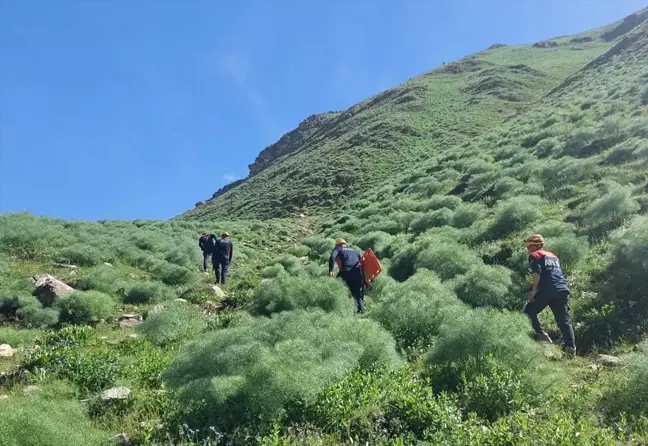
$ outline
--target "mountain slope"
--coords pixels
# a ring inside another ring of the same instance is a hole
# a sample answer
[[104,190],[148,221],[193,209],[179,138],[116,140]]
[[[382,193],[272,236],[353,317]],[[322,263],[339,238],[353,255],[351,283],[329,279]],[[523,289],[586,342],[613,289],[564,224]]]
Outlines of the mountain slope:
[[623,22],[575,36],[564,37],[531,45],[509,47],[496,45],[485,51],[445,65],[362,102],[343,112],[330,113],[309,118],[275,144],[264,150],[250,167],[250,177],[217,193],[184,216],[191,218],[228,216],[233,217],[272,217],[289,215],[303,208],[324,208],[357,195],[408,167],[427,159],[438,151],[459,145],[501,124],[504,120],[521,112],[538,99],[562,83],[567,77],[611,48],[616,41],[608,41],[601,36],[619,27]]

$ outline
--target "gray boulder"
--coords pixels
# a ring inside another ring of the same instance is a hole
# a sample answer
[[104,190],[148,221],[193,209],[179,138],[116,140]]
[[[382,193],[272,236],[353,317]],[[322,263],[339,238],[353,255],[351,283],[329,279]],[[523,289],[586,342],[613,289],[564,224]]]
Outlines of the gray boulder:
[[44,307],[50,307],[61,297],[66,296],[73,292],[73,288],[59,280],[47,274],[32,277],[31,279],[36,288],[33,294],[34,294]]

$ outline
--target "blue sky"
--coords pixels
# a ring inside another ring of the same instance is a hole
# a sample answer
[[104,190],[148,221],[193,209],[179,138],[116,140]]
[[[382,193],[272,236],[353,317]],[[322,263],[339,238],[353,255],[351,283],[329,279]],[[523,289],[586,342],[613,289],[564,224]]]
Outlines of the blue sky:
[[247,167],[260,151],[310,114],[343,108],[427,70],[498,43],[527,43],[554,36],[576,33],[617,20],[647,5],[645,1],[606,0],[430,1],[272,1],[112,0],[60,1],[0,0],[0,212],[27,211],[40,215],[89,220],[103,219],[170,218],[191,208],[196,201],[207,198],[222,185],[247,174]]

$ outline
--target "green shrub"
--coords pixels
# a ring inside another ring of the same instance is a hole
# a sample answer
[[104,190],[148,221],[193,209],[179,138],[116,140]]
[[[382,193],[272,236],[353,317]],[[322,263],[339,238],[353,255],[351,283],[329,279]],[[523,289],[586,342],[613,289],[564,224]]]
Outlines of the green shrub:
[[518,196],[499,203],[496,208],[495,221],[493,228],[493,234],[498,237],[504,237],[512,233],[523,229],[542,216],[542,200],[536,196]]
[[18,397],[13,396],[6,400],[0,400],[0,443],[4,446],[62,446],[100,444],[104,444],[108,435],[92,426],[91,422],[87,419],[84,406],[80,403],[72,400],[50,399],[41,395]]
[[202,407],[191,415],[194,425],[213,426],[225,431],[252,423],[264,424],[273,419],[287,402],[295,400],[312,401],[324,385],[355,367],[368,368],[380,363],[392,366],[400,363],[393,339],[374,321],[325,313],[321,311],[293,311],[276,314],[271,318],[245,318],[235,325],[209,334],[183,348],[163,377],[172,387],[179,388],[180,404],[187,405],[203,401]]
[[466,228],[485,216],[487,207],[480,203],[465,203],[460,206],[454,211],[452,225],[457,228]]
[[392,263],[388,271],[393,278],[399,281],[403,281],[414,274],[416,269],[415,264],[417,261],[418,248],[412,245],[406,245],[397,251],[392,259]]
[[69,295],[61,298],[55,303],[56,308],[60,311],[60,321],[64,323],[79,324],[84,324],[95,323],[107,318],[110,316],[115,307],[115,301],[109,296],[103,293],[96,291],[88,291],[84,292],[76,291]]
[[191,281],[195,279],[195,275],[188,268],[176,265],[166,262],[160,262],[151,271],[158,279],[168,285],[182,285],[190,283]]
[[473,412],[485,419],[492,421],[524,408],[528,397],[525,393],[525,388],[518,376],[510,370],[499,370],[497,366],[489,367],[487,373],[479,373],[469,381],[464,378],[461,394],[461,404],[467,412]]
[[198,265],[200,261],[191,254],[197,251],[192,248],[191,250],[175,248],[172,249],[165,255],[164,260],[170,263],[186,268],[191,269]]
[[77,243],[61,250],[58,255],[58,261],[60,262],[72,264],[79,266],[95,266],[102,258],[101,253],[99,250],[91,246]]
[[309,247],[302,244],[298,244],[300,245],[295,245],[290,247],[287,251],[290,254],[299,258],[304,257],[309,255],[310,249]]
[[558,256],[562,269],[567,272],[571,271],[578,262],[580,260],[586,256],[589,250],[589,244],[586,237],[577,237],[573,235],[565,235],[563,236],[547,238],[545,248]]
[[648,105],[648,87],[645,87],[641,94],[640,98],[642,106],[643,105]]
[[549,388],[549,384],[558,379],[553,372],[543,354],[543,347],[529,338],[530,326],[525,316],[492,309],[478,308],[458,315],[442,324],[437,337],[425,360],[431,370],[435,384],[440,389],[455,389],[459,388],[462,375],[469,381],[481,373],[488,371],[491,365],[495,365],[501,370],[510,370],[522,378],[525,385],[539,396]]
[[300,259],[290,254],[283,254],[273,260],[274,263],[282,265],[285,269],[287,271],[291,274],[296,274],[300,268],[301,270],[301,264]]
[[371,312],[371,317],[381,323],[395,338],[399,347],[408,350],[427,348],[437,334],[442,321],[449,316],[462,309],[461,303],[454,294],[451,289],[444,285],[434,273],[426,270],[420,270],[406,281],[387,288],[382,294],[380,302]]
[[183,340],[192,338],[198,335],[206,329],[208,325],[208,318],[191,305],[183,302],[175,302],[165,305],[164,309],[160,312],[149,315],[143,323],[137,326],[137,330],[143,333],[154,345],[166,345]]
[[443,195],[441,196],[434,196],[429,200],[425,201],[422,205],[418,207],[418,210],[425,212],[433,210],[439,210],[445,208],[452,210],[454,210],[460,206],[463,202],[461,198],[453,195]]
[[307,246],[312,250],[310,254],[311,258],[319,258],[321,255],[330,253],[334,247],[335,243],[333,238],[326,238],[322,236],[318,235],[314,235],[303,239],[301,243]]
[[13,347],[29,345],[35,341],[35,340],[42,332],[38,330],[17,329],[10,327],[0,327],[0,344],[8,344]]
[[253,303],[253,311],[257,314],[266,316],[275,313],[297,309],[314,308],[320,308],[327,312],[341,312],[350,311],[350,306],[347,289],[341,280],[334,280],[328,277],[324,278],[313,278],[282,276],[274,280],[260,284],[255,293]]
[[618,420],[621,414],[625,412],[629,416],[636,420],[642,416],[648,416],[648,352],[634,354],[624,358],[629,366],[629,370],[613,381],[611,386],[606,389],[601,401],[602,410],[610,420]]
[[83,272],[71,285],[80,290],[94,290],[109,294],[121,294],[126,288],[126,282],[118,270],[114,267],[105,265],[101,265]]
[[263,268],[261,272],[261,276],[265,278],[274,278],[279,276],[280,274],[285,272],[285,268],[280,264],[276,264],[268,266],[267,266]]
[[[355,369],[345,375],[339,380],[330,384],[320,391],[312,403],[297,406],[288,411],[287,423],[298,423],[315,427],[326,433],[354,438],[359,444],[414,444],[414,438],[422,439],[432,432],[446,438],[456,426],[461,424],[461,413],[458,409],[453,398],[444,395],[436,396],[427,382],[411,371],[409,367],[404,367],[395,370],[379,369],[369,370]],[[410,439],[407,443],[394,441],[397,437]]]
[[57,324],[59,320],[59,313],[58,309],[52,308],[46,308],[42,306],[38,300],[34,298],[34,302],[30,305],[22,306],[17,312],[17,316],[21,319],[24,326],[35,328],[39,328],[51,326]]
[[0,249],[11,256],[24,260],[48,260],[60,248],[69,244],[69,238],[54,220],[36,217],[25,213],[19,213],[0,216]]
[[589,221],[598,224],[604,224],[608,227],[618,226],[623,219],[639,211],[640,207],[638,203],[632,197],[632,189],[618,184],[610,184],[607,193],[592,203],[586,210],[584,214],[584,218]]
[[476,265],[481,265],[482,261],[473,250],[466,246],[446,239],[438,239],[427,248],[420,251],[417,256],[415,265],[416,269],[423,268],[431,270],[437,273],[442,280],[446,280],[465,273]]
[[493,196],[497,198],[508,197],[519,191],[524,188],[524,183],[514,178],[505,177],[498,180],[493,186]]
[[421,233],[429,228],[449,225],[453,222],[453,211],[447,208],[443,208],[429,212],[428,212],[413,220],[410,224],[410,231]]
[[455,288],[458,297],[464,302],[475,307],[515,308],[520,306],[521,300],[521,296],[516,296],[515,290],[513,284],[511,270],[502,266],[477,265],[471,268],[464,276],[460,276],[457,280]]
[[377,256],[382,256],[389,257],[391,253],[390,243],[394,240],[395,237],[385,232],[376,231],[374,232],[370,232],[364,235],[357,240],[357,244],[362,250],[373,249]]
[[124,299],[125,303],[137,304],[163,301],[174,297],[173,291],[159,282],[143,282],[132,286],[126,291]]

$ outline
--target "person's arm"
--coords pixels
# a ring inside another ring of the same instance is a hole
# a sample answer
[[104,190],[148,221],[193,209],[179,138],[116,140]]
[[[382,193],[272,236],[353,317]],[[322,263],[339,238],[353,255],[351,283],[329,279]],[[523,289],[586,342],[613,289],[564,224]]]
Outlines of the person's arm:
[[199,240],[199,247],[202,249],[200,250],[204,250],[204,241],[202,236]]
[[542,269],[539,260],[535,260],[531,262],[530,267],[532,274],[532,286],[529,292],[528,298],[529,302],[533,302],[538,291],[540,282],[541,274]]
[[329,275],[330,277],[334,277],[334,271],[335,261],[338,255],[338,250],[336,247],[332,252],[329,261]]
[[234,243],[230,242],[229,251],[229,260],[231,263],[233,252],[233,244]]

